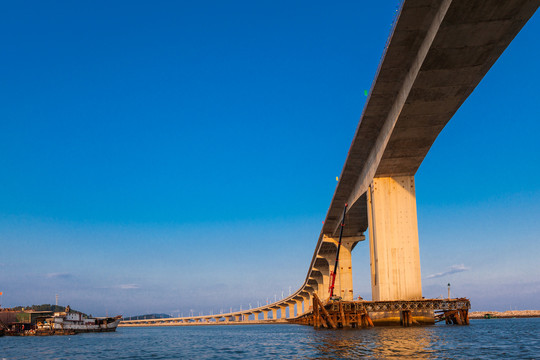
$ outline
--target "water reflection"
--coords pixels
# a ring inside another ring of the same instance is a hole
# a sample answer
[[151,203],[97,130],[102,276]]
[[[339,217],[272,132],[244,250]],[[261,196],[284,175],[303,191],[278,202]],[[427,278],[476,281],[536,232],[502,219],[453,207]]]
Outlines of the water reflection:
[[436,346],[433,344],[438,341],[431,327],[414,327],[410,328],[394,327],[381,327],[370,329],[348,330],[333,331],[329,330],[313,330],[311,342],[317,353],[313,358],[321,359],[346,358],[350,359],[367,357],[381,359],[403,358],[428,359],[433,358]]
[[431,359],[434,352],[432,344],[438,340],[434,338],[434,334],[430,327],[414,327],[412,328],[383,328],[377,329],[377,335],[374,339],[373,355],[378,358],[407,357],[419,359]]

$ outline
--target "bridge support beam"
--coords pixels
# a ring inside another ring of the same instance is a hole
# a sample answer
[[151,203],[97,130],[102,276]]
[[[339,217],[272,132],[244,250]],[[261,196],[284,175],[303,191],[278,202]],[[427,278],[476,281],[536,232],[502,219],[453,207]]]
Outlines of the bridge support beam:
[[287,306],[283,306],[281,307],[280,308],[280,319],[286,319],[287,317],[286,312]]
[[319,298],[323,301],[324,301],[329,298],[330,275],[330,272],[329,267],[321,271],[322,275],[322,291],[319,295]]
[[295,300],[296,302],[296,307],[297,315],[299,316],[303,314],[304,313],[303,310],[302,305],[303,307],[303,300]]
[[295,314],[294,303],[290,303],[289,306],[289,318],[294,318]]
[[308,291],[308,295],[306,299],[305,297],[304,306],[305,312],[310,311],[311,309],[312,304],[313,292],[312,291]]
[[272,318],[273,320],[277,320],[277,308],[272,308]]
[[321,275],[317,275],[319,276],[313,276],[313,278],[317,283],[316,287],[315,285],[312,286],[315,286],[315,294],[316,292],[320,299],[321,298],[322,298],[325,291],[324,288],[323,276]]
[[340,287],[340,293],[339,293],[343,300],[348,301],[353,301],[353,288],[352,269],[351,254],[353,243],[343,241],[340,253],[338,267],[339,267]]
[[395,177],[375,177],[368,191],[368,215],[370,246],[372,287],[372,301],[401,300],[422,299],[419,247],[414,176],[397,176]]
[[269,310],[263,310],[263,320],[268,320],[268,316]]
[[308,295],[303,296],[302,303],[303,303],[302,308],[303,306],[303,311],[304,313],[309,312],[310,308],[310,305],[311,297],[309,293],[306,294]]

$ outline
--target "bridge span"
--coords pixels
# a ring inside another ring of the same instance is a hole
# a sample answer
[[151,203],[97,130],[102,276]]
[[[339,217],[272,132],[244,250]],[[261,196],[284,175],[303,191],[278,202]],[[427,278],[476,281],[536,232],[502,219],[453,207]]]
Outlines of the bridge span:
[[438,135],[540,5],[540,0],[404,0],[373,83],[327,214],[304,282],[298,290],[282,300],[256,308],[224,314],[167,319],[125,321],[122,325],[133,326],[199,323],[256,323],[297,318],[310,311],[314,296],[324,301],[328,300],[330,276],[335,264],[338,237],[343,209],[348,204],[336,279],[336,293],[345,301],[353,301],[353,290],[351,253],[358,243],[365,240],[365,232],[369,231],[372,295],[372,301],[417,301],[422,299],[418,233],[414,176]]

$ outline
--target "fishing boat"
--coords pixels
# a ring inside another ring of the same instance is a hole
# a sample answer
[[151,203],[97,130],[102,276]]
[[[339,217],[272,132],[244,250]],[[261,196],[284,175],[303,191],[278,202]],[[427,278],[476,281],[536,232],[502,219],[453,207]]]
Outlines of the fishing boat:
[[35,332],[36,335],[55,335],[70,334],[92,332],[115,332],[121,318],[121,316],[112,317],[96,317],[98,318],[87,317],[80,313],[76,312],[71,312],[69,306],[67,306],[64,312],[55,312],[53,316],[38,318],[36,323]]

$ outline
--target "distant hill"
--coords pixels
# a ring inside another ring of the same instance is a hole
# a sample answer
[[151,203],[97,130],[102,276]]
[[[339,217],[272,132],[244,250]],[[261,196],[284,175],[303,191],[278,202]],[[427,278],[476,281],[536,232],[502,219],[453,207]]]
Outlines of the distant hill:
[[167,314],[148,314],[146,315],[141,315],[128,317],[124,317],[123,320],[137,320],[152,319],[156,319],[171,318],[171,316]]

